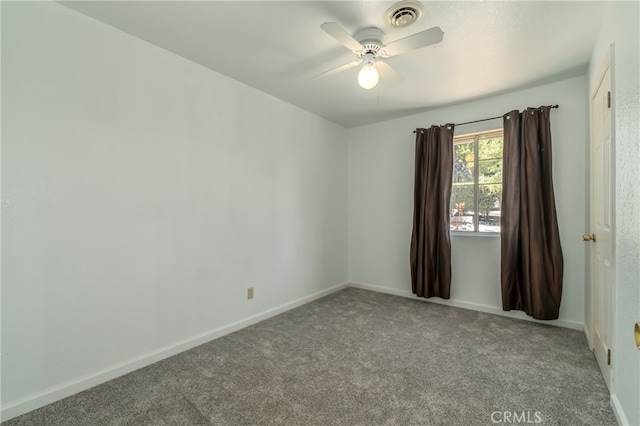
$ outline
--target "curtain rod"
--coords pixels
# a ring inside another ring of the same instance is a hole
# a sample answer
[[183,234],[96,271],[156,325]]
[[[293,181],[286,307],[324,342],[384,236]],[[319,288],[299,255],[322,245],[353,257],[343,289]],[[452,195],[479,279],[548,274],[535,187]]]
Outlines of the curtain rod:
[[[470,124],[487,121],[505,117],[502,115],[500,116],[492,117],[478,120],[465,122],[459,123],[454,124],[454,126],[458,126]],[[557,104],[555,105],[550,106],[550,108],[557,108],[560,106]],[[416,133],[415,129],[412,133]]]

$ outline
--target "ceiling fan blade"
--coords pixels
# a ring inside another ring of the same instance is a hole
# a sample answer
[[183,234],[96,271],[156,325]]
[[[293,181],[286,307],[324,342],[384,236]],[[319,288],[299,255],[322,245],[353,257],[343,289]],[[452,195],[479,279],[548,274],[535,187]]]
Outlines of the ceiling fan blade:
[[344,30],[341,26],[334,22],[326,22],[320,25],[320,27],[331,36],[350,50],[355,51],[362,50],[363,46]]
[[442,30],[438,27],[434,27],[429,29],[412,35],[393,42],[385,46],[384,50],[389,57],[399,55],[410,51],[416,49],[424,47],[441,42],[444,34]]
[[378,71],[380,75],[383,79],[392,83],[398,83],[403,80],[403,76],[386,62],[378,60],[376,63]]
[[351,62],[337,67],[324,72],[320,74],[314,76],[313,78],[320,78],[339,73],[340,72],[353,68],[359,65],[362,61],[358,60]]

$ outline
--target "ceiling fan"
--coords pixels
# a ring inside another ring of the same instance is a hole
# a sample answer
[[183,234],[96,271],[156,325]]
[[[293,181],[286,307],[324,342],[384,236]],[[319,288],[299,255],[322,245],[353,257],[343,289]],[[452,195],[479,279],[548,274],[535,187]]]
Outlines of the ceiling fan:
[[438,27],[433,27],[387,44],[382,43],[384,32],[376,27],[370,27],[359,30],[352,36],[348,33],[338,24],[334,22],[325,22],[319,27],[356,55],[356,60],[329,70],[313,77],[316,78],[328,76],[362,65],[362,68],[358,75],[358,81],[361,87],[370,89],[376,86],[380,75],[387,81],[396,82],[403,80],[403,76],[383,60],[417,49],[438,43],[443,40],[443,31]]

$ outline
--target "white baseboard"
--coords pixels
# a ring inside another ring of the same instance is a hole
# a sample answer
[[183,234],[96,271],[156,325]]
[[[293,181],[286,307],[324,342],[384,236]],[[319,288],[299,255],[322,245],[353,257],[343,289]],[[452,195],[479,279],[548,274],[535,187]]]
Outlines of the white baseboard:
[[616,395],[611,393],[610,403],[617,421],[619,425],[631,425],[627,419]]
[[451,299],[446,300],[437,298],[431,298],[427,299],[418,297],[409,291],[400,290],[358,282],[351,281],[348,286],[373,291],[411,298],[417,300],[466,309],[493,314],[501,316],[530,321],[548,325],[551,325],[583,331],[585,324],[563,320],[555,320],[543,321],[534,319],[528,316],[524,312],[516,311],[503,311],[501,308],[497,307]]
[[262,321],[313,301],[332,293],[348,287],[350,283],[346,282],[321,291],[267,310],[249,317],[178,342],[157,350],[123,362],[102,370],[67,382],[54,387],[3,405],[0,412],[0,420],[5,421],[65,398],[159,361]]

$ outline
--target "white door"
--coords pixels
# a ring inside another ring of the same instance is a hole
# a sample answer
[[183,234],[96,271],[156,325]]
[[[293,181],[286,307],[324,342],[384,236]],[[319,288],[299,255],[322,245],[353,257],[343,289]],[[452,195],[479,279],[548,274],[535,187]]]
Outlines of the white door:
[[612,205],[613,195],[611,158],[612,152],[612,128],[610,59],[606,59],[591,96],[591,149],[590,209],[591,225],[590,234],[584,235],[590,246],[591,278],[591,344],[606,384],[610,390],[611,381],[611,345],[613,332],[612,328],[613,276]]

